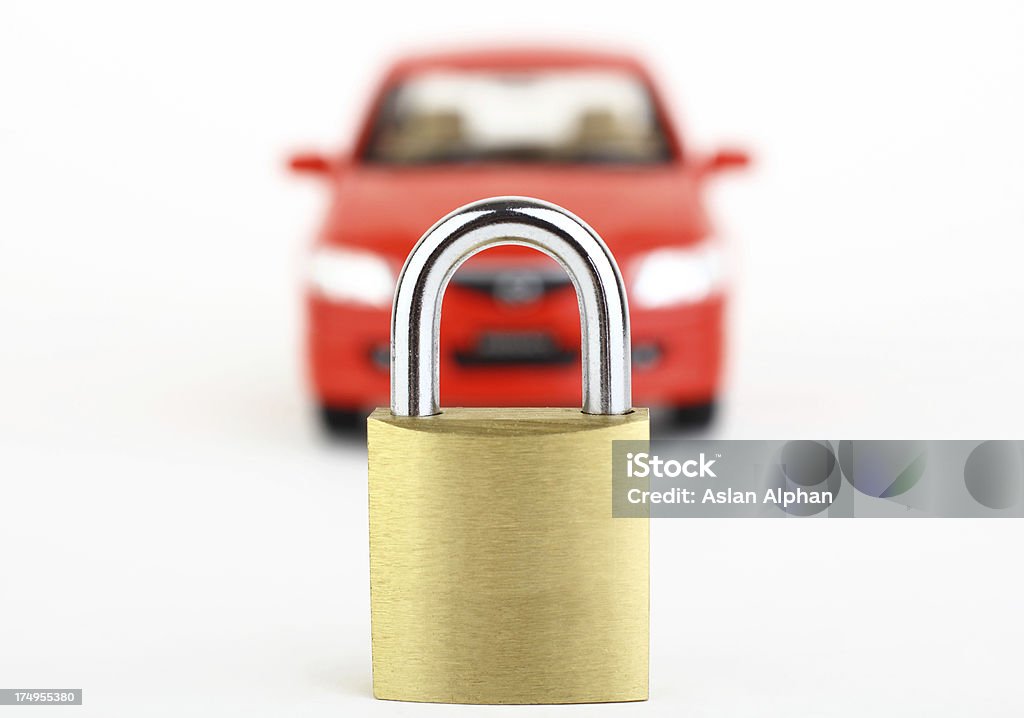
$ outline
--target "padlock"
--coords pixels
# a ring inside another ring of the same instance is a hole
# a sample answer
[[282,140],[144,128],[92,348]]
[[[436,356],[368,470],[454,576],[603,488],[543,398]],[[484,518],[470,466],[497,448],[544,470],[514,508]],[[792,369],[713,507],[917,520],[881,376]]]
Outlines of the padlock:
[[[649,520],[612,517],[612,440],[648,440],[648,410],[631,408],[629,315],[622,276],[606,244],[582,220],[556,205],[528,198],[506,197],[479,201],[458,209],[434,225],[412,249],[398,280],[392,315],[391,407],[376,409],[368,419],[370,569],[373,685],[376,698],[425,702],[480,704],[543,704],[636,701],[648,698],[649,598]],[[439,408],[439,333],[441,302],[447,283],[463,261],[489,247],[509,244],[533,247],[558,261],[574,283],[580,308],[582,337],[583,408]]]

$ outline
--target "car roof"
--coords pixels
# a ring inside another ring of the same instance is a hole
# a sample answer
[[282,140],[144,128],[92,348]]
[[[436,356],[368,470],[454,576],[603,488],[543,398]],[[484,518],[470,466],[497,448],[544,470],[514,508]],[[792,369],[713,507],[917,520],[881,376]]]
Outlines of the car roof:
[[555,68],[560,69],[592,68],[622,70],[647,75],[644,66],[635,58],[629,55],[589,50],[560,48],[516,48],[512,47],[409,55],[394,62],[388,75],[393,79],[417,72],[448,69],[469,70],[523,70]]

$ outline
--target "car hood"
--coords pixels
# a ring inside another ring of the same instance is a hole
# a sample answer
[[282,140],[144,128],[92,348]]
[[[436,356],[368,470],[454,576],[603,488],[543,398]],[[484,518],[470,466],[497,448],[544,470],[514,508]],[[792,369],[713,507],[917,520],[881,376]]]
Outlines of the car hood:
[[[696,179],[677,167],[655,168],[536,168],[496,167],[391,168],[363,166],[351,169],[340,179],[323,238],[327,243],[366,247],[402,262],[417,239],[440,218],[466,203],[485,198],[504,195],[529,196],[553,202],[578,215],[601,235],[620,262],[631,254],[667,244],[684,245],[698,241],[708,232],[707,221],[699,199]],[[505,257],[542,258],[535,251],[521,248],[501,248],[494,251]]]

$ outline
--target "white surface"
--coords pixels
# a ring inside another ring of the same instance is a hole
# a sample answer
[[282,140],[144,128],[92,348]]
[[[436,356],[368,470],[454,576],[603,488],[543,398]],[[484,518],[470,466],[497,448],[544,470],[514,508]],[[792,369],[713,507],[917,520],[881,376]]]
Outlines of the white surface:
[[819,3],[628,4],[520,2],[503,5],[435,2],[410,6],[289,3],[272,11],[245,4],[177,3],[158,11],[140,4],[5,3],[0,15],[0,532],[0,687],[83,687],[86,704],[75,715],[476,715],[480,713],[731,716],[1022,715],[1019,670],[1022,633],[1021,522],[657,522],[653,532],[652,701],[642,705],[487,710],[375,702],[370,696],[364,457],[359,447],[327,447],[307,417],[299,357],[298,267],[323,197],[280,169],[290,146],[336,146],[349,132],[384,59],[403,48],[477,36],[592,40],[645,50],[685,118],[693,146],[741,140],[758,154],[754,172],[721,181],[712,198],[739,264],[729,400],[718,434],[737,437],[1022,438],[1022,261],[1024,170],[1024,8],[1007,3],[862,3],[843,9]]

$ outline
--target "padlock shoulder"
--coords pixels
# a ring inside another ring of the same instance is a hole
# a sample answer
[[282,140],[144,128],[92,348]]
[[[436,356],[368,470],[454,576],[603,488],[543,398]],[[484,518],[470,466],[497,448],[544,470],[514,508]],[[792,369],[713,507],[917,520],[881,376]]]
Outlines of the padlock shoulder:
[[382,428],[386,426],[417,432],[489,436],[516,436],[549,435],[579,432],[590,432],[606,428],[618,430],[632,426],[638,429],[649,424],[649,411],[645,408],[638,408],[626,415],[601,415],[585,414],[577,408],[553,407],[538,408],[506,407],[485,408],[475,407],[455,407],[444,409],[441,414],[424,417],[403,417],[393,415],[388,408],[377,408],[367,419],[370,429],[376,424]]

